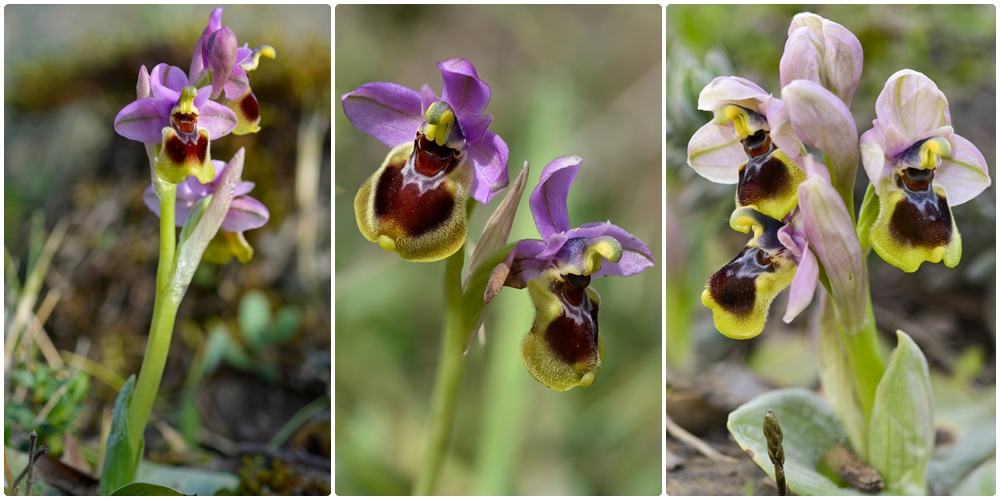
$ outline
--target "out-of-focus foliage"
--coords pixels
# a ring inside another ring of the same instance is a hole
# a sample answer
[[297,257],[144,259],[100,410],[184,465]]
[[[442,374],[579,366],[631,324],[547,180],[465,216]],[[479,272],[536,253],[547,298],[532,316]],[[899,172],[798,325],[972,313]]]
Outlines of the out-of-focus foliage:
[[26,399],[22,404],[15,400],[5,401],[4,409],[5,427],[5,435],[10,437],[12,428],[27,429],[36,429],[41,437],[56,454],[62,450],[60,445],[54,446],[50,439],[55,438],[59,443],[61,434],[75,431],[78,423],[77,419],[83,411],[82,403],[90,391],[90,377],[85,373],[75,370],[56,370],[44,364],[36,364],[30,368],[14,369],[11,374],[11,383],[13,388],[23,388],[29,391]]
[[[367,82],[388,81],[419,89],[423,83],[440,92],[441,77],[435,63],[459,57],[470,59],[493,92],[487,112],[493,115],[492,127],[510,147],[508,170],[513,178],[527,159],[532,169],[510,239],[538,238],[526,201],[545,164],[560,155],[579,155],[585,160],[568,199],[572,225],[609,220],[645,241],[660,266],[662,181],[661,176],[661,12],[659,6],[340,6],[336,7],[336,95],[344,94]],[[594,280],[592,286],[601,294],[600,331],[606,350],[603,368],[593,385],[558,394],[533,381],[520,358],[518,344],[530,328],[533,310],[526,292],[505,288],[486,310],[482,344],[475,342],[467,355],[452,442],[438,490],[443,494],[660,494],[661,270],[655,267],[633,277]],[[336,401],[336,481],[338,494],[403,494],[408,492],[424,455],[424,438],[442,328],[444,263],[411,264],[365,240],[356,227],[352,202],[359,186],[379,167],[389,149],[352,127],[338,107],[336,115]],[[470,222],[469,240],[474,243],[500,196],[488,207],[477,206]]]

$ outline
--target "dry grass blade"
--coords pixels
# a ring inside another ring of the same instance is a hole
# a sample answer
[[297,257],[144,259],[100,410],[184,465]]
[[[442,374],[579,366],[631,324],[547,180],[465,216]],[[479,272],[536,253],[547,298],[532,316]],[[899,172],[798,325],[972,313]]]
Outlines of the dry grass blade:
[[728,462],[732,463],[737,462],[737,460],[719,452],[703,441],[688,432],[673,421],[669,414],[665,414],[665,424],[668,432],[676,439],[694,448],[704,456],[716,462]]
[[297,256],[299,277],[307,282],[315,281],[318,277],[315,271],[316,264],[315,251],[318,222],[318,191],[323,188],[320,184],[320,172],[325,134],[329,126],[329,118],[321,109],[308,114],[304,114],[300,123],[298,136],[296,170],[295,198],[299,209],[299,216],[297,228]]
[[37,313],[32,318],[31,331],[31,337],[39,348],[49,365],[56,370],[61,369],[65,366],[54,345],[46,333],[43,327],[59,299],[61,295],[58,289],[52,289],[47,294]]
[[66,233],[69,223],[66,218],[60,218],[45,244],[35,266],[30,272],[26,280],[16,308],[15,316],[10,328],[4,337],[6,346],[5,357],[6,367],[10,367],[14,349],[18,342],[21,331],[29,322],[43,282],[53,258]]
[[60,352],[62,358],[69,366],[78,369],[103,382],[118,392],[125,383],[125,379],[110,369],[90,359],[62,349]]

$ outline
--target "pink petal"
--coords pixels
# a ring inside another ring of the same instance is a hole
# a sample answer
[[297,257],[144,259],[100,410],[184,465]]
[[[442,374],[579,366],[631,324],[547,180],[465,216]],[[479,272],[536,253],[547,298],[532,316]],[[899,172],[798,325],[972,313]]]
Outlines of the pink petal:
[[738,183],[739,168],[747,162],[748,158],[733,127],[720,125],[713,122],[709,122],[698,130],[691,138],[688,145],[688,164],[700,175],[713,182],[728,184],[734,184]]
[[238,122],[235,113],[225,106],[212,101],[207,101],[199,109],[198,127],[207,129],[211,140],[227,135],[235,128]]
[[474,172],[473,181],[471,187],[471,194],[474,199],[487,205],[494,195],[509,185],[509,177],[507,166],[509,152],[506,144],[500,136],[493,132],[486,132],[483,141],[478,145],[466,147],[467,159],[472,165]]
[[394,83],[375,82],[363,85],[357,89],[342,96],[341,101],[346,115],[355,127],[378,140],[387,146],[392,147],[414,140],[417,131],[423,122],[420,95],[415,91]]
[[145,98],[130,103],[117,114],[114,123],[114,127],[117,133],[129,139],[145,143],[159,144],[162,140],[162,129],[169,126],[169,119],[160,113],[155,98]]
[[945,189],[949,206],[956,206],[969,201],[991,185],[991,180],[986,160],[980,151],[971,142],[954,133],[948,140],[951,146],[951,151],[949,155],[942,158],[942,165],[935,170],[934,184]]
[[475,69],[471,62],[463,58],[438,63],[438,67],[442,74],[443,81],[442,94],[442,99],[450,104],[456,112],[464,110],[474,114],[481,114],[486,108],[491,97],[491,92],[489,86],[479,78]]
[[269,220],[269,212],[263,204],[254,198],[247,196],[236,196],[232,201],[228,211],[222,223],[221,228],[226,231],[233,232],[244,231],[261,227]]
[[529,204],[536,226],[542,238],[548,242],[552,235],[569,230],[571,226],[567,206],[568,192],[578,173],[583,159],[577,156],[563,156],[553,160],[546,165],[541,174],[539,182],[530,195]]
[[822,45],[820,38],[808,28],[804,27],[791,32],[785,44],[784,51],[779,63],[780,81],[783,88],[794,80],[807,80],[822,83],[820,75],[821,56],[819,49]]
[[761,114],[765,114],[766,101],[769,96],[763,89],[751,81],[738,77],[717,77],[704,88],[699,96],[698,109],[715,112],[722,104],[732,103],[757,112]]
[[819,267],[815,255],[809,250],[807,246],[798,264],[797,269],[789,290],[788,302],[783,321],[788,324],[811,303],[818,281]]
[[858,135],[854,120],[847,106],[842,100],[818,83],[806,80],[795,80],[783,88],[782,95],[793,129],[806,145],[821,150],[833,165],[838,187],[845,191],[853,187],[859,158]]
[[151,84],[155,85],[159,84],[179,93],[185,86],[189,85],[189,81],[187,75],[178,67],[161,63],[154,67],[150,75]]
[[928,133],[939,135],[935,130],[952,125],[947,99],[932,80],[917,71],[906,69],[893,74],[886,83],[876,102],[876,110],[877,118],[884,126],[893,125],[911,142],[928,137]]

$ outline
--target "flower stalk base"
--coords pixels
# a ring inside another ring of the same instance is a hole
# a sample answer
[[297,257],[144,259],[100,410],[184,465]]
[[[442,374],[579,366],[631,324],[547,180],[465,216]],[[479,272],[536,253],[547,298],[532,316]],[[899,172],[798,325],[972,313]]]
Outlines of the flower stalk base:
[[149,336],[132,403],[129,409],[129,425],[128,430],[130,441],[135,448],[132,452],[137,453],[162,377],[168,353],[177,311],[183,294],[170,293],[176,251],[175,214],[176,184],[161,182],[157,187],[160,199],[160,258],[157,271],[157,285],[153,316]]
[[464,262],[464,246],[446,259],[445,284],[446,310],[443,334],[432,402],[432,411],[425,441],[425,458],[413,488],[413,495],[429,495],[433,494],[450,442],[458,392],[461,384],[465,358],[464,353],[468,339],[467,324],[462,306],[463,291],[461,281],[461,273]]

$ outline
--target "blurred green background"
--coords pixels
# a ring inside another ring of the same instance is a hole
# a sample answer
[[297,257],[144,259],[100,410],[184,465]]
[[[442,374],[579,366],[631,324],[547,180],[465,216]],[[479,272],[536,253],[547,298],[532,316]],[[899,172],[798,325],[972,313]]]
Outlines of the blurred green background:
[[[532,170],[510,239],[538,238],[526,201],[545,164],[561,155],[577,155],[586,159],[568,198],[571,224],[610,220],[645,241],[658,261],[661,254],[661,101],[661,8],[657,6],[396,6],[336,6],[336,95],[373,81],[395,82],[417,90],[425,83],[440,93],[441,77],[435,63],[458,57],[468,58],[493,91],[487,113],[494,115],[491,129],[502,136],[510,148],[508,168],[512,180],[527,160]],[[450,451],[438,489],[441,494],[583,494],[658,495],[661,490],[661,269],[657,266],[630,278],[613,277],[592,282],[602,297],[600,320],[606,351],[603,369],[592,386],[557,394],[534,381],[521,363],[518,344],[530,326],[533,310],[526,292],[506,288],[486,311],[484,344],[475,344],[468,354]],[[443,262],[413,265],[365,240],[357,229],[352,207],[355,192],[382,162],[389,149],[352,127],[338,106],[336,117],[335,222],[336,398],[336,494],[406,494],[419,468],[441,332]],[[471,221],[469,241],[474,242],[499,198],[488,207],[477,207]]]
[[[97,456],[103,411],[110,408],[122,378],[139,371],[151,317],[158,248],[158,220],[142,203],[141,194],[151,181],[143,145],[115,134],[112,121],[120,109],[133,101],[140,64],[150,70],[161,61],[188,70],[195,44],[215,6],[44,6],[10,5],[4,8],[4,137],[5,333],[17,304],[29,296],[20,286],[37,261],[47,233],[61,220],[69,227],[53,257],[33,312],[46,300],[54,300],[42,332],[58,352],[55,360],[40,356],[37,342],[23,342],[5,359],[6,376],[13,370],[53,377],[54,384],[81,372],[80,359],[96,362],[81,369],[92,377],[70,428],[51,429],[42,442],[53,449],[52,440],[81,442],[82,456],[53,455],[88,470]],[[244,444],[263,445],[307,403],[329,397],[331,332],[330,205],[331,10],[329,6],[226,6],[221,21],[235,31],[239,44],[269,44],[277,50],[277,60],[263,59],[249,77],[262,113],[261,131],[256,135],[224,137],[212,142],[212,158],[228,161],[241,146],[247,150],[243,179],[257,183],[251,195],[267,205],[272,216],[265,227],[245,233],[256,252],[250,264],[201,265],[181,306],[157,406],[147,436],[147,458],[235,472],[242,463],[234,450]],[[329,406],[282,449],[314,454],[329,461]],[[30,417],[43,410],[40,387],[28,388],[24,377],[5,383],[5,403]],[[224,359],[217,369],[203,371],[209,333],[221,325],[226,333]],[[198,445],[183,453],[152,424],[158,419],[171,428],[179,428]],[[26,450],[26,430],[6,419],[5,444]],[[199,424],[186,429],[189,415],[205,417],[202,429],[215,438],[199,442]],[[236,321],[239,305],[252,295],[255,313]],[[186,394],[186,383],[201,387]],[[272,310],[280,327],[270,324]]]

